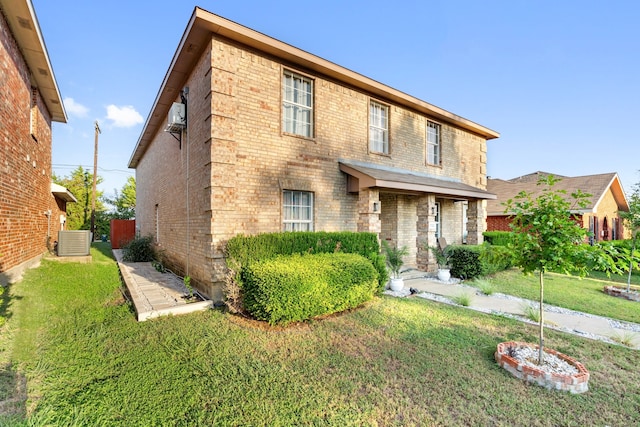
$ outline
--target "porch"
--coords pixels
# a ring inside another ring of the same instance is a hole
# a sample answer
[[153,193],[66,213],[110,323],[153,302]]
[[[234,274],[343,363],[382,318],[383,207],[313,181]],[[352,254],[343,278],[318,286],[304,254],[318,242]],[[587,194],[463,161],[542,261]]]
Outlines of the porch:
[[381,240],[387,241],[391,246],[407,246],[409,254],[405,259],[406,266],[433,272],[437,266],[434,258],[428,248],[436,245],[437,237],[443,237],[452,244],[482,244],[486,221],[486,200],[497,197],[488,192],[454,180],[431,176],[412,171],[346,162],[340,162],[340,170],[347,174],[347,187],[349,192],[358,194],[358,231],[376,232]]

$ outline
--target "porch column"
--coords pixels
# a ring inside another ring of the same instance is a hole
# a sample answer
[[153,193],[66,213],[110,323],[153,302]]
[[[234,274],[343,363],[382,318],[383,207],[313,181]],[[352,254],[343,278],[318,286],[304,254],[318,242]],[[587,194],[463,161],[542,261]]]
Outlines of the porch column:
[[426,194],[418,198],[417,209],[417,236],[416,240],[417,250],[416,260],[417,268],[424,271],[435,271],[437,268],[437,264],[429,249],[430,246],[436,246],[435,227],[435,214],[432,213],[432,207],[435,207],[435,194]]
[[483,244],[483,233],[486,228],[486,201],[482,200],[468,201],[467,220],[468,218],[467,227],[467,244],[472,245]]
[[359,190],[358,209],[359,215],[357,223],[357,232],[372,232],[377,234],[380,240],[381,226],[380,214],[381,210],[381,205],[379,197],[379,190],[375,189],[366,188]]

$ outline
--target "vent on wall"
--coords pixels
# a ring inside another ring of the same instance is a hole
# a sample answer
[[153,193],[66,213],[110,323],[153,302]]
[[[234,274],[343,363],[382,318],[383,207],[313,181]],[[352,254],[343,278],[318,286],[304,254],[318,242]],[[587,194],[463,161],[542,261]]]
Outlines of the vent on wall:
[[90,254],[91,234],[90,230],[67,230],[58,232],[58,243],[57,250],[58,256],[86,256]]

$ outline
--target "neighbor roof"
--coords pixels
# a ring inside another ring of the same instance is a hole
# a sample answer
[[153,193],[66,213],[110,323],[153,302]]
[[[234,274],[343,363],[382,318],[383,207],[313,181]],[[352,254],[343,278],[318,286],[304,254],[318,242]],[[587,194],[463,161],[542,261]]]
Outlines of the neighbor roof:
[[[600,174],[574,177],[569,177],[553,174],[560,179],[552,188],[566,191],[567,197],[578,190],[591,195],[587,200],[585,208],[572,210],[576,213],[588,213],[596,211],[600,202],[610,188],[620,211],[628,211],[629,205],[617,173]],[[505,206],[503,205],[507,200],[512,199],[522,191],[531,192],[533,199],[540,195],[544,187],[537,185],[539,179],[552,174],[546,172],[540,171],[508,180],[492,179],[487,179],[487,191],[498,195],[497,199],[488,201],[487,206],[487,215],[491,216],[500,215],[505,215]]]
[[45,44],[31,0],[0,0],[0,8],[7,21],[13,35],[30,71],[32,80],[37,87],[51,116],[52,121],[66,123],[67,117]]
[[165,125],[168,110],[178,96],[201,53],[214,33],[266,53],[294,65],[299,66],[344,83],[352,87],[390,101],[467,130],[488,139],[499,138],[499,133],[440,108],[307,52],[209,12],[196,7],[176,51],[163,81],[129,162],[129,168],[135,168],[160,127]]

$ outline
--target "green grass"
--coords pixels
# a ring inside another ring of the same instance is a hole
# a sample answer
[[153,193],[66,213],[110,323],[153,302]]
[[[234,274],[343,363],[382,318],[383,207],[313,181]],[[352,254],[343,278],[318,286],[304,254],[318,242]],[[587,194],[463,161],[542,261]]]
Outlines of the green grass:
[[284,329],[268,328],[217,310],[138,323],[120,295],[118,272],[112,260],[93,249],[93,265],[44,263],[39,269],[27,272],[23,281],[11,287],[10,315],[1,335],[3,354],[11,364],[7,378],[0,376],[0,385],[15,390],[16,378],[28,379],[28,398],[18,413],[0,415],[0,425],[129,426],[252,426],[331,425],[347,426],[500,425],[635,425],[640,423],[640,395],[635,392],[640,382],[640,352],[549,330],[546,334],[546,345],[582,361],[591,372],[590,392],[577,396],[544,390],[515,379],[496,365],[493,356],[497,343],[509,340],[537,341],[537,328],[508,319],[417,298],[379,298],[358,310]]
[[[640,323],[640,305],[635,302],[609,296],[603,292],[604,283],[600,280],[580,279],[576,277],[549,273],[545,275],[544,290],[544,302],[549,304],[602,316],[610,317],[631,322]],[[513,269],[495,274],[490,278],[495,292],[507,294],[538,301],[539,297],[539,279],[537,274],[525,276],[518,270]]]

